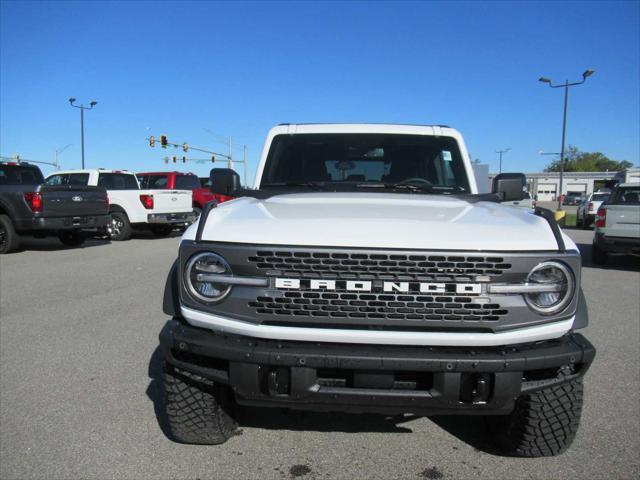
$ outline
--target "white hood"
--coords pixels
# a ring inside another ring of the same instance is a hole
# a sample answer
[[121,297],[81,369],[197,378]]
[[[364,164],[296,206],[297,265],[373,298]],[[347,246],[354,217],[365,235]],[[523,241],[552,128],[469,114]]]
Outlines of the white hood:
[[[220,205],[211,211],[202,235],[202,240],[211,241],[256,244],[428,250],[432,249],[453,250],[502,251],[556,250],[557,243],[546,220],[522,209],[489,202],[470,203],[453,197],[437,195],[384,193],[301,193],[275,196],[265,200],[243,197]],[[197,223],[188,229],[183,238],[194,240]],[[568,249],[573,243],[565,236]]]

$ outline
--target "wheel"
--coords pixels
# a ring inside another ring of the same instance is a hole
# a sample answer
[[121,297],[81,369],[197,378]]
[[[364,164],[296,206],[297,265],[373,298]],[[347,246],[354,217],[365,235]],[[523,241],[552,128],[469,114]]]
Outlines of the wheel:
[[126,213],[122,212],[112,212],[110,215],[110,222],[107,227],[111,240],[118,241],[124,241],[130,239],[132,233],[132,229]]
[[594,243],[592,245],[592,249],[591,258],[593,263],[597,265],[602,265],[606,263],[608,258],[607,252],[603,250]]
[[10,253],[18,248],[20,243],[20,236],[15,230],[11,219],[6,215],[0,215],[0,254]]
[[157,236],[166,236],[170,234],[174,228],[170,225],[152,225],[151,228],[152,233]]
[[172,438],[181,443],[210,445],[223,443],[231,437],[236,430],[237,425],[231,413],[234,406],[233,394],[227,386],[218,384],[197,375],[177,370],[170,365],[165,364],[164,373],[165,412],[168,420],[168,429]]
[[578,213],[576,216],[576,227],[579,228],[584,228],[584,222],[580,217]]
[[516,404],[512,413],[506,416],[486,417],[489,428],[498,444],[507,454],[524,457],[542,457],[560,454],[570,446],[577,432],[581,416],[583,400],[583,388],[582,379],[576,379],[567,383],[551,387],[522,396],[516,400]]
[[86,238],[86,234],[83,232],[75,230],[69,231],[59,231],[58,236],[59,240],[66,246],[75,247],[81,246],[85,242]]

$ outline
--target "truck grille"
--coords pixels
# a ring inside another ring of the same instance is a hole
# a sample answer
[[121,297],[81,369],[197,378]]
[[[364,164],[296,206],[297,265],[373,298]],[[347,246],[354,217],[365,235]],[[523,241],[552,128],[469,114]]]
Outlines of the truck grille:
[[291,316],[365,319],[424,321],[498,321],[509,312],[496,303],[474,303],[474,296],[435,296],[381,293],[309,292],[286,291],[279,293],[283,296],[262,296],[248,303],[258,315],[281,316]]
[[495,276],[500,275],[513,266],[506,262],[503,257],[485,256],[416,255],[365,253],[335,253],[311,251],[268,250],[270,251],[257,251],[255,255],[249,256],[248,261],[261,271],[296,276],[316,277],[320,275],[347,276],[382,278],[387,277],[415,277],[425,275],[435,276],[440,275],[465,276],[478,275]]

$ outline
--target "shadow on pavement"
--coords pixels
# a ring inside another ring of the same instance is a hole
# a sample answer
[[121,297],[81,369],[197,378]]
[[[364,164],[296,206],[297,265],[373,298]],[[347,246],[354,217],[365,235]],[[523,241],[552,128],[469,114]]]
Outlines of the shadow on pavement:
[[73,250],[95,247],[104,245],[108,245],[111,241],[104,239],[98,239],[90,238],[85,241],[83,245],[76,247],[63,245],[58,239],[57,237],[50,236],[42,238],[38,238],[26,235],[21,235],[20,247],[13,254],[28,251],[50,251]]
[[640,271],[640,258],[621,254],[609,254],[606,264],[602,265],[596,265],[591,261],[592,243],[576,243],[581,253],[583,267],[604,269],[611,270],[632,271],[630,272]]

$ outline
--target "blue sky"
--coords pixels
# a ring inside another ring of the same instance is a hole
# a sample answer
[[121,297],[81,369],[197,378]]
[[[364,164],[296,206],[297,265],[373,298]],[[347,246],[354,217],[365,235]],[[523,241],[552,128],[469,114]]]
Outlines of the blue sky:
[[[600,151],[615,159],[639,162],[640,100],[640,2],[411,2],[248,3],[198,2],[22,2],[2,0],[0,8],[0,153],[36,160],[52,160],[56,148],[73,143],[60,157],[64,169],[80,165],[79,110],[70,108],[67,100],[71,95],[82,101],[98,100],[98,106],[85,116],[87,167],[127,168],[135,171],[167,169],[161,159],[175,151],[148,148],[145,137],[167,133],[171,141],[225,150],[205,128],[248,146],[251,178],[268,128],[280,122],[390,122],[452,125],[463,132],[472,156],[497,169],[497,148],[513,148],[504,158],[506,171],[540,171],[551,158],[538,156],[538,151],[559,152],[562,114],[562,93],[536,81],[542,74],[558,81],[579,79],[586,67],[598,71],[585,84],[570,90],[568,142],[588,151]],[[191,164],[177,167],[204,175],[211,166]]]

